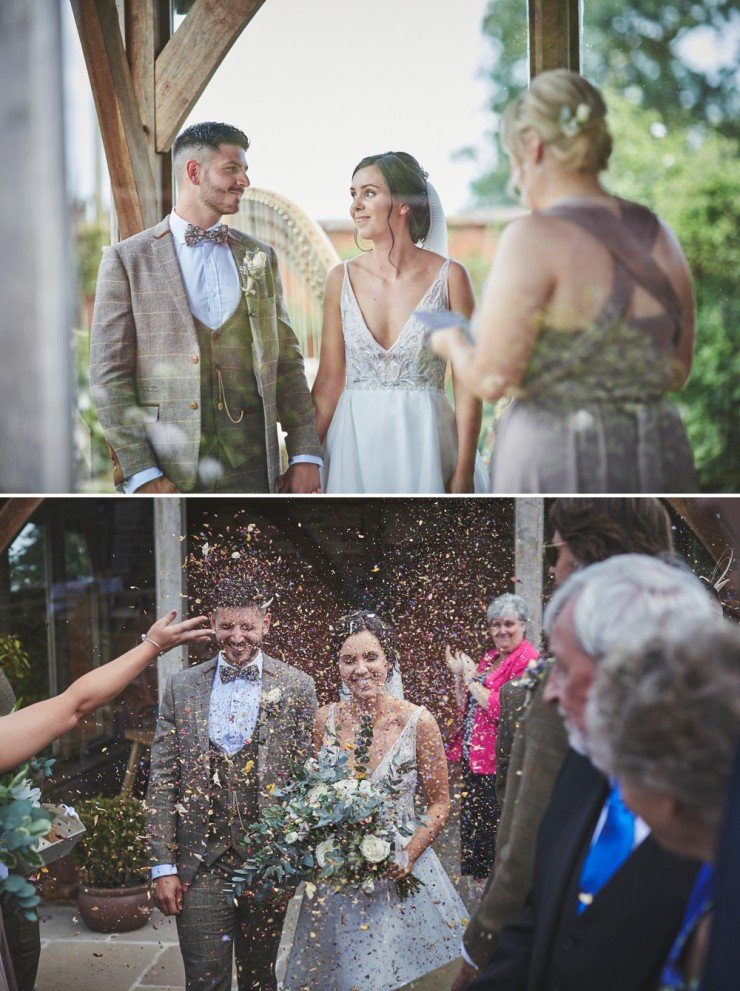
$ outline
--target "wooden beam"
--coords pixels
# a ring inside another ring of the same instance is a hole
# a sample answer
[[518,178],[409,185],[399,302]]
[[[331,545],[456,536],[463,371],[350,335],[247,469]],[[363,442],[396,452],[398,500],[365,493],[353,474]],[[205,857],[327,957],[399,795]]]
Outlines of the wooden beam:
[[93,93],[110,175],[115,208],[122,238],[128,237],[156,223],[158,219],[155,184],[140,113],[121,34],[115,0],[71,0]]
[[725,507],[715,505],[715,500],[698,497],[671,497],[666,500],[678,514],[682,516],[690,528],[699,539],[716,563],[729,547],[733,547],[733,536],[729,522],[723,519],[720,511]]
[[514,500],[515,512],[515,525],[514,542],[515,558],[514,573],[520,583],[511,590],[525,599],[529,607],[529,618],[526,635],[528,640],[536,647],[540,648],[542,622],[544,518],[544,499],[540,497],[519,497]]
[[154,179],[156,203],[157,208],[155,222],[170,212],[172,204],[172,165],[170,153],[157,154],[155,138],[155,62],[170,37],[170,21],[169,0],[137,0],[126,4],[124,9],[125,27],[125,50],[138,105],[150,164]]
[[565,68],[576,72],[580,72],[580,49],[579,0],[529,0],[528,7],[529,27],[530,77],[534,77],[541,72],[557,68]]
[[242,31],[266,0],[196,0],[186,17],[156,60],[156,147],[159,152],[169,151],[179,130],[216,70]]
[[33,513],[42,502],[42,498],[8,498],[0,509],[0,554],[4,551],[13,541]]

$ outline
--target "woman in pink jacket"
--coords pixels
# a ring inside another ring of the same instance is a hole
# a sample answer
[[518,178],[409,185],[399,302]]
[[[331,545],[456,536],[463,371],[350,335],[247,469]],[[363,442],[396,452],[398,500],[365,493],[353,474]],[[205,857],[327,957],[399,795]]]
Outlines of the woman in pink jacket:
[[493,600],[488,606],[487,619],[494,648],[485,653],[477,665],[467,654],[446,649],[445,660],[454,677],[456,696],[462,719],[462,727],[446,751],[449,761],[462,761],[462,798],[460,818],[461,842],[461,873],[483,881],[492,870],[495,853],[495,839],[500,813],[495,793],[496,767],[496,742],[500,709],[499,694],[503,684],[520,676],[539,653],[525,638],[528,609],[525,599],[507,592]]

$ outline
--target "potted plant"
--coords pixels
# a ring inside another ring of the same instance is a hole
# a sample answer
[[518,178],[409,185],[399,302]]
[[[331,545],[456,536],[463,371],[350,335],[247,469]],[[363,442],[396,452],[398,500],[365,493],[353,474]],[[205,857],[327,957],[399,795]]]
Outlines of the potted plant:
[[78,905],[81,917],[91,930],[101,932],[125,932],[140,928],[148,921],[152,907],[150,887],[148,882],[149,858],[146,837],[146,812],[144,802],[131,796],[120,795],[109,798],[92,798],[79,803],[75,810],[87,830],[72,855],[80,870]]

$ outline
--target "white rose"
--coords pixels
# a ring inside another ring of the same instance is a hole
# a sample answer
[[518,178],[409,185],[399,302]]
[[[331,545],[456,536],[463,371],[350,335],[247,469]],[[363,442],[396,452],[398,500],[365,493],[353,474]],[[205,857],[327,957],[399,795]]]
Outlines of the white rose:
[[378,837],[373,834],[369,834],[363,838],[360,848],[360,850],[365,859],[372,863],[379,863],[388,857],[391,851],[391,847],[389,842]]
[[348,797],[357,792],[359,783],[356,779],[351,778],[349,779],[343,779],[333,783],[333,787],[336,791]]
[[265,270],[267,263],[267,257],[264,251],[258,251],[252,259],[250,267],[254,275],[259,275]]
[[297,843],[299,836],[298,832],[292,831],[285,836],[285,841],[287,845],[291,846]]
[[323,798],[327,797],[330,793],[328,787],[324,784],[319,784],[312,787],[307,794],[306,798],[309,803],[318,803]]
[[321,868],[325,867],[327,854],[334,849],[335,845],[334,838],[331,837],[318,844],[315,850],[315,854],[317,862]]
[[263,697],[264,704],[270,705],[277,704],[281,700],[282,694],[281,688],[275,687],[266,692]]

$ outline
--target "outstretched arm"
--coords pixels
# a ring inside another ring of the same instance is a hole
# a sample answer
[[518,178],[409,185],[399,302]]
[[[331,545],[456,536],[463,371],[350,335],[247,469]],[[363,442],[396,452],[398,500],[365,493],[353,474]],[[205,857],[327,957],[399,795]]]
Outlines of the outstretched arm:
[[502,234],[484,290],[482,301],[473,321],[473,331],[477,342],[474,347],[467,342],[458,328],[436,331],[431,338],[431,345],[436,352],[450,361],[459,382],[476,396],[487,401],[495,401],[522,381],[538,332],[540,319],[554,288],[554,278],[550,243],[541,230],[542,218],[527,216],[510,224]]
[[114,697],[151,663],[158,653],[166,651],[181,643],[189,643],[206,639],[213,635],[213,630],[203,628],[206,617],[201,616],[173,625],[176,612],[172,611],[153,625],[147,634],[157,645],[146,640],[121,656],[87,673],[72,683],[66,691],[55,697],[41,701],[0,718],[0,771],[8,770],[29,759],[59,736],[73,729],[85,715]]
[[426,804],[425,822],[417,829],[404,849],[408,856],[407,868],[395,867],[388,876],[399,878],[409,873],[417,859],[435,840],[450,815],[450,800],[446,758],[441,734],[436,721],[430,713],[426,711],[420,715],[417,731],[417,762],[420,781]]
[[[455,469],[446,486],[449,493],[455,494],[472,493],[474,489],[474,476],[475,460],[482,419],[482,405],[480,400],[467,388],[461,383],[453,367],[453,383],[455,416],[458,444],[458,456]],[[449,294],[450,308],[469,318],[474,310],[474,299],[472,287],[467,270],[454,260],[449,267]]]
[[344,271],[344,265],[338,265],[329,272],[325,288],[321,345],[319,366],[312,392],[312,398],[315,406],[316,430],[319,440],[323,444],[345,383],[345,360],[344,341],[342,329],[340,300]]

